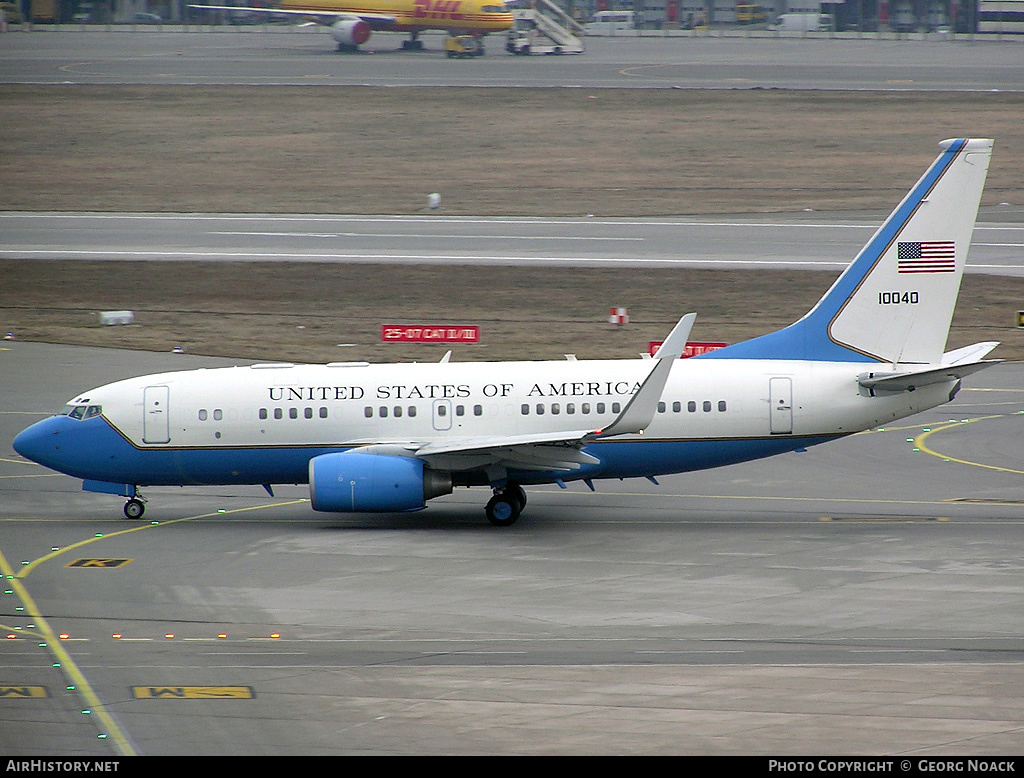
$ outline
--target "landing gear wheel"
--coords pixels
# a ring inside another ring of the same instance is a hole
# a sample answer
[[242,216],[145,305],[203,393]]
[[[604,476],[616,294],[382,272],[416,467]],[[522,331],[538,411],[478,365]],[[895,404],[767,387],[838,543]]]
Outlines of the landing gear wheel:
[[489,522],[494,526],[509,526],[515,523],[521,511],[520,505],[514,494],[503,492],[494,495],[486,505],[486,515]]
[[506,492],[509,496],[514,497],[518,504],[520,514],[527,504],[527,496],[522,487],[516,484],[507,487]]
[[145,511],[145,505],[141,500],[134,498],[126,502],[123,510],[124,514],[127,519],[136,520],[141,518]]

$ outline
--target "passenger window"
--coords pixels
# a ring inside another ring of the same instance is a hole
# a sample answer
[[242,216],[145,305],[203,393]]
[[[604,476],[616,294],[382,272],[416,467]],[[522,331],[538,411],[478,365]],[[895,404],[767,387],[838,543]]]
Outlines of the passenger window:
[[696,411],[696,402],[694,401],[689,401],[687,405],[687,410],[691,413]]
[[709,401],[704,401],[703,404],[703,411],[706,412],[710,412],[712,409],[712,403]]
[[400,406],[395,406],[393,410],[393,415],[397,418],[402,417],[403,413],[403,408]]
[[721,399],[718,403],[718,410],[721,412],[725,412],[727,408],[726,403],[726,401],[722,400]]
[[215,409],[213,412],[213,416],[214,420],[220,421],[223,417],[223,413],[221,409]]
[[306,407],[304,410],[304,418],[308,419],[312,419],[313,417],[313,409],[310,407]]
[[198,417],[200,421],[206,421],[208,417],[208,413],[206,409],[200,409],[198,413]]
[[461,417],[464,415],[465,410],[463,405],[456,405],[455,410],[456,416]]
[[658,404],[657,411],[660,413],[665,413],[666,411],[666,403],[664,402],[659,402]]
[[388,408],[385,406],[381,406],[378,413],[379,417],[384,418],[388,418]]
[[575,415],[575,403],[566,403],[566,413],[570,415]]
[[611,408],[613,413],[619,413],[621,408],[620,403],[616,402],[613,402]]
[[586,415],[590,414],[590,403],[581,403],[581,410],[582,414]]
[[560,404],[558,403],[553,403],[551,407],[551,413],[554,415],[558,415],[560,412]]
[[537,415],[543,415],[545,411],[544,405],[540,403],[539,402],[536,406],[536,411]]
[[268,413],[266,408],[260,408],[258,413],[259,419],[264,420],[268,418]]
[[409,406],[408,411],[408,416],[413,417],[417,416],[417,410],[416,406]]
[[328,409],[325,405],[319,408],[319,417],[323,419],[328,418]]
[[481,416],[483,412],[482,405],[477,404],[479,405],[474,405],[473,410],[474,416]]
[[601,414],[605,413],[605,403],[599,401],[596,405],[596,413]]
[[364,409],[364,416],[367,418],[372,418],[373,414],[373,410],[371,406],[366,406]]
[[[298,409],[293,407],[289,409],[289,419],[298,419]],[[218,411],[215,411],[214,415],[216,419]]]
[[274,411],[274,418],[278,420],[282,419],[283,417],[283,412],[281,408],[275,408]]
[[672,408],[673,412],[677,413],[681,411],[681,403],[678,401],[674,401],[673,404]]
[[524,415],[529,415],[529,405],[527,404],[522,404],[521,407],[521,414]]

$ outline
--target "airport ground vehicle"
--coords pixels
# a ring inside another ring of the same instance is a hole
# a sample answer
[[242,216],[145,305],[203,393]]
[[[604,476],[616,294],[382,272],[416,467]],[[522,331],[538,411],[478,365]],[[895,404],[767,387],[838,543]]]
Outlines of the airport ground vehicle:
[[544,54],[556,55],[582,53],[585,49],[580,36],[583,32],[583,27],[560,7],[550,0],[532,0],[528,8],[518,8],[513,11],[515,22],[513,27],[506,35],[506,51],[517,55]]
[[775,31],[802,32],[810,32],[830,29],[830,20],[828,15],[813,13],[786,13],[779,16],[774,24],[770,25],[769,29]]
[[735,12],[736,22],[739,24],[752,24],[766,21],[767,16],[763,6],[754,4],[737,4]]
[[619,33],[631,32],[635,30],[635,14],[631,11],[600,11],[595,13],[591,21],[582,26],[587,35],[613,35]]
[[482,42],[478,37],[468,35],[450,36],[446,37],[445,44],[445,48],[446,56],[450,58],[466,58],[478,56],[482,56],[485,52]]

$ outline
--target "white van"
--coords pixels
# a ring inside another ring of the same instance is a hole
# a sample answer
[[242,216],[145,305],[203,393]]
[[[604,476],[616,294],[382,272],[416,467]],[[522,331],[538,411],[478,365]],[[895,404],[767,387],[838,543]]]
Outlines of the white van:
[[633,31],[635,29],[634,12],[630,11],[600,11],[595,13],[593,19],[584,25],[585,35],[613,35],[619,32]]
[[799,31],[803,32],[828,30],[830,26],[830,18],[827,14],[809,13],[786,13],[778,16],[775,24],[769,26],[768,29],[774,31],[787,31],[794,32]]

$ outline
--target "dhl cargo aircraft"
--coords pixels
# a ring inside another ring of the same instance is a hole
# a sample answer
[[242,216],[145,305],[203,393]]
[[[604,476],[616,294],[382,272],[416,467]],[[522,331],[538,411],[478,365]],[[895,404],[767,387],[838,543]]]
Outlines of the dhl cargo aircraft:
[[420,32],[428,30],[445,30],[451,36],[466,35],[481,36],[510,29],[514,22],[513,14],[501,0],[283,0],[274,7],[227,6],[191,4],[189,8],[241,13],[290,15],[328,26],[340,51],[353,51],[368,41],[373,30],[406,32],[411,35],[402,45],[402,49],[422,49],[422,42],[418,38]]
[[486,487],[491,493],[485,516],[495,525],[513,524],[526,504],[524,485],[581,482],[593,490],[597,479],[647,477],[706,469],[803,449],[893,421],[952,400],[965,377],[994,363],[982,359],[998,344],[985,342],[944,352],[992,149],[990,139],[943,141],[938,158],[809,313],[785,329],[692,358],[680,359],[695,315],[684,315],[652,359],[408,364],[335,363],[321,366],[277,364],[166,373],[120,381],[75,395],[59,413],[20,432],[12,445],[23,457],[82,480],[84,490],[126,496],[125,515],[137,519],[144,511],[139,486],[259,484],[306,483],[316,511],[379,513],[416,510],[457,487]]

